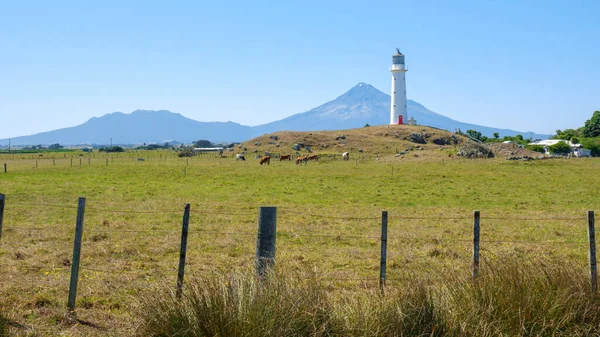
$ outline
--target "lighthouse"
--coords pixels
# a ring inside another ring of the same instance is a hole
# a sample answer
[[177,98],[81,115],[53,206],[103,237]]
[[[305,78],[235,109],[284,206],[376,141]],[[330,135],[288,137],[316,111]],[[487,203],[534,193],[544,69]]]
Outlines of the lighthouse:
[[406,88],[405,73],[407,70],[405,66],[405,56],[397,49],[397,53],[392,56],[392,66],[390,70],[392,74],[391,106],[390,119],[390,124],[404,124],[408,123],[407,107]]

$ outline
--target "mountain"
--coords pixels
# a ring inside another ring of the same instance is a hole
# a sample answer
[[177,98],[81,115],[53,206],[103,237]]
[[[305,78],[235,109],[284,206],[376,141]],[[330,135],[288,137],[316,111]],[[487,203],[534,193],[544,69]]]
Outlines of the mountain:
[[[241,125],[233,122],[199,122],[168,111],[151,111],[137,110],[130,114],[124,114],[120,112],[111,113],[98,118],[94,117],[81,125],[27,136],[12,138],[11,143],[17,145],[29,145],[59,143],[64,144],[108,144],[112,138],[112,144],[132,144],[162,142],[173,140],[189,143],[195,140],[204,139],[216,142],[239,142],[268,133],[280,131],[308,131],[349,129],[362,127],[366,124],[373,125],[389,124],[390,96],[365,83],[360,83],[342,95],[333,100],[306,112],[293,115],[281,120],[253,127]],[[407,100],[408,116],[415,118],[418,124],[451,131],[458,129],[465,130],[474,129],[489,137],[498,132],[501,136],[513,136],[517,134],[543,139],[551,137],[548,135],[495,128],[460,122],[431,111],[415,101]],[[8,139],[1,139],[0,145],[8,145]]]
[[[360,83],[342,95],[333,100],[311,110],[303,113],[296,114],[281,120],[254,127],[252,132],[256,136],[262,134],[285,130],[290,131],[308,131],[346,129],[362,127],[366,124],[373,125],[389,124],[391,97],[366,83]],[[465,131],[471,129],[479,131],[484,135],[491,137],[497,131],[501,137],[521,134],[526,137],[540,138],[544,139],[551,137],[549,135],[495,128],[460,122],[431,111],[415,101],[407,100],[408,116],[415,118],[418,124],[451,131],[458,129]]]
[[[188,143],[200,139],[206,139],[214,141],[242,141],[251,137],[251,127],[231,122],[199,122],[185,117],[180,114],[163,110],[159,111],[152,111],[138,110],[128,114],[116,112],[99,117],[95,117],[80,125],[27,136],[12,138],[10,143],[24,145],[57,143],[66,144],[109,144],[112,140],[112,144],[133,144],[171,141],[175,140]],[[7,145],[8,139],[2,139],[0,145]]]

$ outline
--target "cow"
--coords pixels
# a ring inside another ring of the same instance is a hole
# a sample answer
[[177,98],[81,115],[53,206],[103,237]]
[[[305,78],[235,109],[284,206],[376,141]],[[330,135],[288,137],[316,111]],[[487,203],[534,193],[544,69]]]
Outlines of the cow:
[[263,163],[270,164],[270,156],[264,156],[260,158],[260,165],[265,164]]
[[287,160],[291,160],[291,155],[289,154],[285,154],[287,155],[281,155],[280,157],[280,161]]
[[307,159],[307,157],[301,156],[296,159],[296,163],[297,165],[301,163],[306,163]]
[[349,160],[349,154],[348,152],[344,152],[342,155],[342,159],[345,160]]
[[308,160],[318,160],[318,156],[316,154],[312,154],[310,155],[305,159]]
[[245,158],[243,154],[236,154],[236,160],[240,160],[245,161]]

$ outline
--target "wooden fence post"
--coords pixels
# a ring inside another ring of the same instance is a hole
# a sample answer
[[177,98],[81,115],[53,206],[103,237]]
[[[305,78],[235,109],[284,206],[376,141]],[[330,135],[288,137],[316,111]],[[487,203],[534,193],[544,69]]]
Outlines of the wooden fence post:
[[597,272],[596,253],[595,234],[595,230],[594,211],[588,211],[587,218],[588,216],[588,230],[589,252],[590,276],[591,285],[591,289],[594,296],[597,294],[598,288],[598,277]]
[[108,167],[108,158],[106,158],[106,167]]
[[179,265],[177,282],[176,297],[180,298],[182,294],[182,290],[184,277],[185,263],[186,258],[187,240],[189,223],[190,211],[190,204],[186,204],[184,210],[181,239],[180,252]]
[[53,166],[55,166],[55,158],[53,158]]
[[7,165],[8,164],[4,163],[4,173],[7,173]]
[[71,156],[70,163],[70,167],[74,166],[73,165],[73,160],[71,159],[73,159]]
[[266,274],[274,269],[276,248],[276,219],[277,207],[260,207],[257,242],[255,260],[255,264],[257,275],[263,278]]
[[70,312],[74,311],[76,300],[77,287],[78,283],[78,279],[80,256],[82,240],[84,218],[85,204],[86,198],[80,197],[78,201],[78,205],[76,225],[76,229],[75,233],[73,255],[72,259],[70,283],[69,291],[68,304],[68,308]]
[[386,275],[387,251],[387,237],[388,215],[388,211],[382,211],[381,235],[381,246],[380,269],[380,277],[379,284],[382,295],[384,290],[385,285]]
[[5,203],[5,196],[4,194],[0,194],[0,239],[1,241],[2,234],[2,230],[3,218]]
[[479,274],[480,256],[480,211],[474,211],[474,225],[473,230],[474,228],[473,245],[473,257],[472,274],[473,278],[477,278]]

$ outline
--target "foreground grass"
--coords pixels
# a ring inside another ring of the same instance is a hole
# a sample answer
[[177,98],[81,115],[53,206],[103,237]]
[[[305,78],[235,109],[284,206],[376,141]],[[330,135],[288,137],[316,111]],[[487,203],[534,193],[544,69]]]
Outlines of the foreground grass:
[[[578,271],[585,270],[587,259],[585,210],[597,208],[596,190],[600,183],[597,159],[516,162],[503,160],[463,160],[439,155],[442,150],[420,151],[418,158],[386,158],[349,162],[324,160],[304,166],[275,161],[269,166],[261,166],[255,161],[239,162],[229,159],[201,158],[178,158],[157,153],[109,158],[86,157],[70,166],[70,157],[61,155],[54,159],[34,159],[8,159],[9,173],[0,173],[0,192],[7,195],[3,232],[0,244],[0,312],[29,328],[32,335],[131,335],[139,323],[137,299],[154,295],[156,283],[175,285],[183,204],[192,203],[186,272],[186,288],[188,277],[220,274],[226,271],[251,269],[255,252],[258,206],[278,206],[277,270],[318,278],[329,296],[351,298],[360,289],[376,291],[379,261],[380,214],[385,208],[390,214],[388,240],[388,282],[392,288],[404,289],[404,281],[417,278],[430,290],[433,283],[441,287],[450,273],[468,272],[471,258],[472,210],[482,211],[482,259],[493,265],[509,257],[521,261],[544,260],[556,264],[572,261]],[[87,197],[77,309],[78,316],[92,325],[63,323],[67,297],[77,199],[80,195]],[[134,159],[139,156],[147,159],[142,163]]]
[[340,295],[333,295],[316,279],[293,279],[278,275],[261,283],[251,276],[236,274],[225,277],[195,279],[180,300],[169,291],[143,301],[141,314],[143,322],[137,332],[139,336],[420,336],[589,336],[600,334],[600,301],[590,293],[588,279],[572,265],[525,264],[512,260],[488,266],[487,272],[475,281],[460,273],[448,274],[442,283],[432,285],[417,278],[388,290],[384,296],[377,292],[363,289]]

